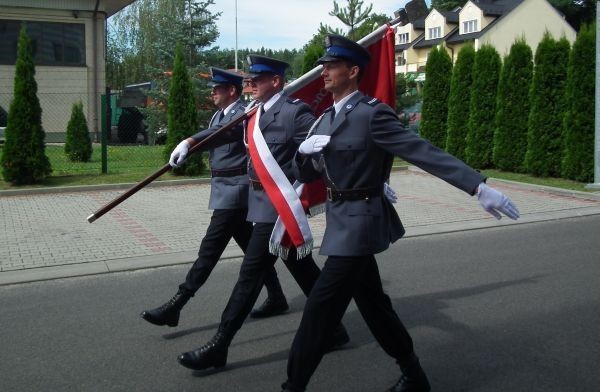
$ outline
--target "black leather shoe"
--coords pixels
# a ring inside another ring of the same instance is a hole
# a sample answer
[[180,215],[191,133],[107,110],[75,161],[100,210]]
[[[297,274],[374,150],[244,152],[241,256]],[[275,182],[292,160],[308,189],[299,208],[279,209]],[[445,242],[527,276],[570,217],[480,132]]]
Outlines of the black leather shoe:
[[157,308],[143,311],[140,315],[143,319],[155,325],[161,326],[166,325],[173,327],[177,326],[181,310],[191,297],[192,295],[180,289],[168,302]]
[[390,388],[387,392],[429,392],[431,389],[426,375],[421,367],[417,357],[413,354],[406,363],[399,364],[403,374],[395,385]]
[[250,317],[255,318],[265,318],[283,314],[289,309],[289,307],[285,297],[280,297],[276,299],[272,299],[268,296],[261,306],[255,309],[250,313]]
[[326,353],[339,349],[350,341],[349,335],[341,323],[334,332],[333,338],[330,344],[326,347],[325,352]]
[[223,332],[219,331],[211,340],[201,347],[195,350],[181,354],[178,358],[180,364],[185,367],[196,370],[203,370],[211,367],[220,368],[225,366],[227,361],[228,349],[230,341]]

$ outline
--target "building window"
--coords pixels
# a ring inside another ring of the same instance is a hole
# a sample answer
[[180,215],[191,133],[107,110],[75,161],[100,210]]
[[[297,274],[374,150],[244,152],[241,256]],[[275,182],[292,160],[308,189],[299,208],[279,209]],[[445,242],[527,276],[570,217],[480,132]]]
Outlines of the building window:
[[409,33],[401,33],[397,35],[398,40],[398,44],[410,43],[409,42]]
[[428,39],[433,39],[440,38],[441,36],[441,27],[433,27],[435,28],[430,28],[428,29],[429,37]]
[[398,66],[402,66],[406,65],[406,59],[404,57],[404,52],[396,57],[396,65]]
[[469,33],[476,32],[478,28],[477,25],[477,20],[471,20],[463,22],[463,33]]
[[[38,65],[61,66],[85,66],[85,28],[84,24],[39,22],[35,21],[26,21],[27,32],[32,44],[34,63]],[[14,65],[16,61],[18,39],[22,21],[6,20],[0,20],[0,64],[9,65]]]

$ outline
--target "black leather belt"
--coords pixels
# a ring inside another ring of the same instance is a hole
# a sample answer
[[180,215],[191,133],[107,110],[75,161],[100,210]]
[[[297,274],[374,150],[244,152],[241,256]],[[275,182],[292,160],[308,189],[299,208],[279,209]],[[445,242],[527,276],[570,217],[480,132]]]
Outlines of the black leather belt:
[[252,189],[262,191],[264,191],[264,188],[261,182],[256,180],[250,179],[249,178],[249,183],[252,188]]
[[352,189],[333,189],[328,187],[326,188],[327,194],[327,199],[330,201],[352,201],[370,199],[368,198],[381,196],[383,192],[381,187],[360,188]]
[[211,176],[214,177],[232,177],[246,174],[248,169],[244,166],[241,167],[225,169],[219,169],[211,170]]

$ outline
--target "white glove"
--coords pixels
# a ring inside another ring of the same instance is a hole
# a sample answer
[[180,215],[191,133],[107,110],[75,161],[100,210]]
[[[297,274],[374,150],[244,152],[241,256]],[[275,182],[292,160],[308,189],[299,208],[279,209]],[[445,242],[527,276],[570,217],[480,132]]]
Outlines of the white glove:
[[384,186],[383,191],[386,198],[392,203],[396,203],[397,201],[397,197],[396,193],[390,185],[386,182],[384,182]]
[[301,143],[298,150],[301,154],[308,155],[322,151],[325,146],[329,143],[331,136],[325,135],[313,135]]
[[488,186],[484,183],[481,183],[478,187],[477,194],[479,202],[485,211],[486,211],[498,219],[502,218],[500,212],[512,219],[515,220],[520,216],[519,212],[515,204],[506,196],[501,192]]
[[173,151],[170,156],[169,163],[172,167],[178,167],[183,164],[187,155],[189,148],[189,143],[185,140],[180,142]]

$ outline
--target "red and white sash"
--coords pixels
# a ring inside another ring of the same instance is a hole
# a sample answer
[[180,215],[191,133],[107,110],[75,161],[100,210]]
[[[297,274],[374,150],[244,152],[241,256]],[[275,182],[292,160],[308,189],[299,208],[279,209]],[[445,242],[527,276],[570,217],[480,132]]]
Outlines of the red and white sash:
[[289,249],[289,244],[284,244],[286,235],[290,237],[291,243],[297,250],[297,257],[302,258],[311,253],[313,246],[313,239],[308,222],[305,210],[299,196],[302,192],[303,186],[299,185],[298,190],[294,188],[271,153],[260,129],[259,123],[260,119],[260,108],[247,121],[247,141],[250,157],[256,173],[264,189],[279,215],[278,222],[283,222],[284,229],[276,223],[276,229],[271,236],[270,247],[270,252],[286,259]]

